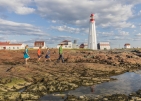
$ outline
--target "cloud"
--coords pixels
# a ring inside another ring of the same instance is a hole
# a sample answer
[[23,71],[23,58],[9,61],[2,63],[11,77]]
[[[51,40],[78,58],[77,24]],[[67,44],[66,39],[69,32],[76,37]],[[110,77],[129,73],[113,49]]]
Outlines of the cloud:
[[[122,3],[127,4],[135,4],[133,5],[140,4],[141,2],[141,0],[122,0],[122,2]],[[121,1],[117,1],[120,2],[121,2]]]
[[141,33],[139,33],[134,36],[141,37]]
[[7,39],[7,36],[0,36],[0,40],[2,41]]
[[121,31],[119,31],[119,36],[128,36],[129,34],[129,32]]
[[2,19],[0,19],[0,34],[3,35],[48,35],[46,34],[39,28],[30,24],[24,23],[19,23],[15,22]]
[[124,36],[116,36],[110,39],[108,40],[132,40],[134,39]]
[[131,28],[136,28],[136,26],[134,25],[132,25]]
[[38,37],[30,39],[24,40],[20,41],[22,40],[15,40],[17,41],[13,40],[8,40],[11,42],[23,43],[27,44],[31,47],[35,46],[34,45],[34,42],[37,41],[45,41],[46,45],[47,46],[52,47],[56,47],[57,45],[58,44],[63,41],[66,40],[72,41],[73,43],[73,40],[80,40],[78,38],[74,38],[70,36],[52,36],[48,37]]
[[65,25],[63,26],[52,26],[50,29],[56,30],[61,32],[65,32],[79,34],[77,33],[81,34],[79,33],[85,33],[85,34],[89,32],[89,29],[87,28],[79,28],[69,27]]
[[52,23],[56,23],[57,21],[56,20],[52,20]]
[[116,0],[99,0],[101,1],[95,0],[81,0],[81,2],[80,4],[80,0],[66,0],[68,1],[60,0],[47,0],[45,1],[35,0],[36,5],[38,14],[39,14],[46,19],[48,19],[52,20],[52,19],[61,21],[62,22],[65,24],[71,24],[75,25],[88,27],[89,21],[89,17],[91,13],[95,13],[95,17],[96,23],[97,26],[108,27],[116,27],[125,28],[131,26],[131,23],[128,23],[127,20],[133,16],[133,13],[132,8],[135,6],[129,2],[131,4],[125,4],[125,2],[120,2]]
[[0,0],[0,9],[1,13],[5,11],[13,12],[17,14],[23,14],[21,15],[29,14],[35,12],[35,9],[27,6],[29,5],[34,2],[32,1],[34,0]]
[[16,9],[15,13],[20,14],[22,15],[23,13],[23,15],[32,13],[36,10],[32,8],[23,7],[19,7],[21,8],[17,8],[17,11]]
[[110,32],[97,32],[98,35],[104,37],[109,37],[114,35],[114,32],[112,31]]
[[141,41],[141,33],[138,33],[138,35],[137,33],[133,39],[133,41]]

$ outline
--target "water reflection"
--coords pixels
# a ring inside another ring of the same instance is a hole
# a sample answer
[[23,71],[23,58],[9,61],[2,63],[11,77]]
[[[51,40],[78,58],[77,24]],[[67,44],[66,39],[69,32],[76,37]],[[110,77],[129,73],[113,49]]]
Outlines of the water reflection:
[[[60,94],[54,93],[56,94],[49,94],[41,98],[40,101],[64,101],[65,98],[66,100],[66,94]],[[66,91],[65,93],[67,93]]]
[[57,96],[53,94],[48,94],[50,95],[47,95],[41,98],[40,101],[64,101],[65,97],[66,96]]
[[118,76],[114,76],[111,78],[116,78],[119,80],[104,83],[95,85],[96,86],[88,87],[79,87],[78,89],[71,91],[69,91],[69,94],[74,94],[79,96],[81,95],[94,96],[94,97],[98,95],[103,95],[114,94],[118,94],[120,93],[129,95],[127,94],[131,94],[129,93],[134,92],[140,89],[141,89],[141,84],[140,86],[141,80],[141,74],[137,73],[139,74],[137,74],[133,72],[129,72]]
[[[75,90],[70,90],[72,91],[63,92],[66,94],[70,94],[78,96],[84,95],[93,97],[105,95],[114,94],[127,94],[127,95],[140,89],[141,89],[141,71],[137,73],[132,72],[128,72],[118,76],[114,76],[111,78],[116,78],[119,80],[108,82],[107,82],[100,84],[95,85],[88,87],[83,87],[85,86],[80,87]],[[43,97],[42,96],[41,101],[64,101],[64,99],[62,99],[62,97],[55,96],[51,95],[47,95]]]

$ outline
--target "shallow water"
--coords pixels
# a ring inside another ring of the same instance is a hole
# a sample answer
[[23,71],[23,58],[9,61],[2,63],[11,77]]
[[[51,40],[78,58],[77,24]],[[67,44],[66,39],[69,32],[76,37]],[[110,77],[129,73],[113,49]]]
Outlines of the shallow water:
[[[84,86],[77,88],[77,89],[66,92],[63,92],[66,94],[78,96],[84,95],[93,97],[106,95],[113,94],[125,94],[127,95],[140,89],[141,89],[141,71],[136,71],[138,72],[129,72],[116,76],[110,77],[113,78],[117,78],[118,80],[107,82],[95,85],[90,87],[86,86],[84,88]],[[60,98],[62,97],[56,97],[51,95],[47,95],[43,97],[42,96],[41,101],[47,100],[45,101],[64,101],[64,100]]]
[[64,98],[60,96],[52,95],[54,94],[51,94],[47,95],[41,98],[40,101],[64,101],[65,97]]

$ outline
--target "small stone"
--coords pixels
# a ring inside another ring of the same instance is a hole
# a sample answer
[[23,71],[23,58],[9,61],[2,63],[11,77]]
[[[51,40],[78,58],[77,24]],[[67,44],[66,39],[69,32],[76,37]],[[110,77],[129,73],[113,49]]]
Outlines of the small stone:
[[79,96],[80,99],[84,99],[84,96]]
[[108,98],[103,98],[104,101],[108,101]]

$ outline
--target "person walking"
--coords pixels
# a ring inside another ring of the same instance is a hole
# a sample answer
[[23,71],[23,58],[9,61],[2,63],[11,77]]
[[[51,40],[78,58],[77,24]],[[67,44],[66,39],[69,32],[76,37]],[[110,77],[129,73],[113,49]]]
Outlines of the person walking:
[[61,58],[63,64],[64,62],[63,53],[63,49],[62,48],[63,44],[61,44],[59,48],[59,58],[57,59],[57,63]]
[[47,60],[51,61],[50,58],[50,51],[48,47],[46,52],[45,59],[45,63]]
[[24,54],[25,64],[27,64],[27,61],[30,57],[28,53],[28,45],[26,45],[25,48]]
[[41,54],[41,47],[42,49],[41,45],[37,51],[38,60],[36,61],[39,62],[40,60],[42,55]]

